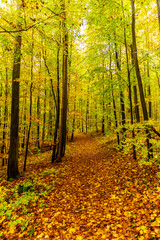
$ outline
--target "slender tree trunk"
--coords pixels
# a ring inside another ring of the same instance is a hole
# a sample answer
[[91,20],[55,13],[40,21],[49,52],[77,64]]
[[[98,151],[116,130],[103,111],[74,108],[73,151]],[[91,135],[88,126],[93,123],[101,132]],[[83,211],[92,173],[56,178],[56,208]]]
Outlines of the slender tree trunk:
[[83,101],[80,97],[80,102],[79,106],[80,104],[81,118],[81,131],[83,134],[84,130],[84,126],[83,113],[83,102],[81,101]]
[[[0,127],[1,129],[2,121],[2,106],[0,104]],[[2,97],[2,91],[3,93],[2,86],[2,82],[0,85],[0,97]],[[1,141],[1,137],[0,139]]]
[[140,122],[139,106],[138,103],[137,88],[137,86],[136,85],[133,86],[134,98],[134,108],[136,117],[136,121],[139,122]]
[[[147,54],[147,90],[148,104],[148,108],[149,118],[153,117],[152,116],[152,107],[151,98],[151,94],[150,79],[150,72],[149,57],[149,51]],[[147,28],[146,41],[146,46],[149,50],[150,45],[149,38],[148,26]]]
[[[104,118],[105,109],[104,94],[104,73],[102,73],[103,75],[102,74],[103,88],[103,93],[102,108],[102,135],[105,135],[105,116]],[[104,68],[104,60],[103,58],[102,64],[103,70]]]
[[[132,12],[132,36],[133,54],[134,62],[137,78],[139,89],[141,103],[142,107],[143,115],[145,121],[148,121],[148,114],[146,105],[145,100],[143,89],[143,87],[141,77],[139,66],[137,52],[136,38],[135,31],[135,9],[134,0],[131,0]],[[149,130],[147,126],[146,129],[147,141],[148,155],[148,159],[153,156],[152,147],[151,143],[150,142],[151,135]]]
[[88,132],[88,127],[89,113],[89,87],[88,85],[87,92],[87,97],[86,110],[86,135]]
[[76,104],[76,98],[75,96],[74,107],[74,113],[72,125],[72,131],[71,136],[71,140],[72,142],[74,138],[75,124],[75,118]]
[[[37,104],[37,117],[38,121],[37,126],[37,145],[39,151],[40,148],[40,95],[38,91]],[[41,51],[40,53],[40,60],[39,75],[39,84],[41,81]]]
[[123,128],[122,126],[122,132],[123,138],[122,136],[123,141],[122,144],[125,141],[126,137],[126,133],[125,122],[126,124],[125,115],[125,110],[124,95],[122,90],[121,81],[121,69],[120,62],[117,49],[117,45],[115,41],[115,50],[116,62],[118,73],[119,88],[120,90],[120,102],[121,110],[122,124]]
[[60,113],[60,91],[59,87],[60,79],[60,72],[59,59],[60,49],[60,45],[58,45],[57,52],[57,103],[56,118],[55,124],[54,137],[54,143],[53,150],[52,159],[52,163],[54,162],[57,157],[57,152],[58,154],[57,149],[58,151],[57,140],[59,127]]
[[52,134],[53,131],[52,129],[53,125],[52,123],[53,119],[52,121],[53,115],[53,108],[52,93],[50,89],[49,98],[49,114],[48,129],[48,134],[50,141],[52,138],[53,132]]
[[45,77],[45,82],[44,97],[44,101],[43,106],[44,110],[43,115],[43,122],[42,137],[42,145],[41,148],[43,152],[44,148],[43,150],[44,146],[45,135],[46,123],[46,97],[47,93],[46,86],[46,79]]
[[23,150],[25,146],[26,130],[26,117],[27,105],[26,107],[27,104],[26,93],[25,91],[25,95],[24,98],[25,96],[24,105],[24,116],[23,120],[24,122],[23,133],[23,137],[21,147]]
[[160,89],[160,81],[157,70],[156,72],[156,76],[158,81],[158,85]]
[[[59,84],[59,57],[60,45],[58,46],[57,59],[57,98],[56,100],[56,95],[53,86],[53,81],[51,73],[47,64],[46,55],[47,55],[45,50],[45,54],[43,54],[43,57],[46,69],[47,69],[48,74],[50,78],[51,87],[49,103],[49,135],[51,139],[53,134],[52,130],[53,124],[52,125],[53,105],[53,101],[51,99],[51,95],[53,94],[54,101],[55,105],[56,117],[54,133],[54,144],[52,157],[52,161],[53,163],[57,155],[56,152],[57,149],[55,145],[56,143],[59,126],[60,110],[60,101]],[[59,45],[61,43],[61,39],[60,41]]]
[[[113,86],[112,82],[113,80],[112,71],[111,67],[112,69],[112,57],[110,47],[109,45],[110,57],[109,69],[111,82],[111,87],[112,91],[111,89],[112,95],[113,109],[114,113],[115,123],[116,130],[118,128],[118,124],[117,115],[116,106],[114,96],[113,90]],[[119,133],[120,132],[116,131],[117,135],[117,141],[118,145],[120,144],[120,140]]]
[[[20,31],[14,39],[15,43],[14,48],[14,59],[12,77],[12,98],[11,103],[11,119],[10,138],[10,142],[9,157],[8,162],[7,177],[8,181],[11,178],[15,178],[19,175],[18,166],[18,149],[19,141],[18,137],[19,127],[19,90],[20,86],[19,81],[20,77],[20,73],[21,53],[21,34]],[[18,22],[17,27],[17,29],[21,30],[21,28]],[[20,12],[20,7],[18,4],[18,9]],[[18,13],[18,17],[20,18],[20,13]]]
[[64,155],[65,154],[66,136],[67,131],[66,127],[67,119],[67,107],[68,103],[67,90],[67,85],[68,85],[67,81],[68,63],[68,32],[66,26],[66,22],[65,24],[66,19],[65,4],[65,0],[63,0],[62,8],[63,14],[62,26],[63,32],[63,65],[62,84],[62,99],[61,118],[60,135],[59,142],[58,153],[56,161],[59,162],[63,161],[61,159]]
[[[125,20],[125,16],[123,6],[123,0],[121,0],[122,6],[122,10],[124,22],[124,39],[125,47],[126,57],[127,67],[128,81],[129,97],[130,107],[130,111],[131,123],[133,126],[133,109],[132,98],[131,83],[130,74],[129,65],[128,50],[126,36],[126,31]],[[136,151],[134,143],[133,143],[133,157],[136,161]],[[132,131],[132,136],[133,142],[134,142],[135,136],[134,127]]]
[[5,101],[4,116],[3,131],[2,145],[1,150],[2,155],[3,153],[2,160],[2,166],[4,166],[4,164],[6,157],[3,156],[6,154],[6,129],[7,125],[8,113],[8,104],[7,106],[8,98],[8,68],[6,68],[6,75],[5,90]]
[[98,134],[98,122],[97,109],[97,104],[95,102],[95,125],[96,131]]
[[75,119],[76,115],[75,117],[76,105],[76,94],[77,96],[76,91],[76,87],[75,85],[74,93],[75,97],[74,95],[74,108],[73,109],[74,113],[72,123],[72,131],[71,136],[71,140],[72,142],[74,138],[75,124]]
[[[150,119],[152,116],[152,108],[151,95],[151,91],[150,82],[149,80],[148,89],[148,96],[149,100],[148,103],[149,117]],[[150,78],[149,69],[149,61],[147,61],[147,74],[148,80]]]
[[103,112],[102,119],[102,135],[105,135],[105,121],[104,114],[105,108],[104,99],[104,95],[103,93],[103,97],[102,108]]
[[28,151],[29,143],[30,135],[32,120],[32,95],[33,79],[33,55],[34,43],[33,34],[34,36],[34,32],[32,29],[32,39],[31,54],[31,68],[30,72],[31,76],[30,93],[30,104],[29,115],[30,113],[29,120],[29,126],[27,136],[26,142],[25,157],[23,170],[26,171],[26,166]]
[[156,0],[157,4],[158,18],[159,28],[159,32],[160,30],[160,0]]
[[[140,122],[139,106],[138,103],[137,88],[135,81],[135,71],[133,74],[133,79],[134,81],[133,86],[134,100],[134,109],[136,117],[136,121],[139,122]],[[133,52],[133,48],[131,44],[130,48],[131,46],[131,54],[132,62],[132,66],[134,66]]]
[[40,97],[38,94],[37,101],[37,117],[38,121],[37,126],[37,146],[39,150],[40,148]]

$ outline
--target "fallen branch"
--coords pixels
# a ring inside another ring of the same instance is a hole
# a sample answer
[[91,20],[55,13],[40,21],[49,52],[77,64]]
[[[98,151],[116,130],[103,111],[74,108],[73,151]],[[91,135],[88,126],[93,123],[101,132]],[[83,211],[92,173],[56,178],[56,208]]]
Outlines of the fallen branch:
[[160,137],[160,134],[153,126],[149,125],[148,127],[157,135]]

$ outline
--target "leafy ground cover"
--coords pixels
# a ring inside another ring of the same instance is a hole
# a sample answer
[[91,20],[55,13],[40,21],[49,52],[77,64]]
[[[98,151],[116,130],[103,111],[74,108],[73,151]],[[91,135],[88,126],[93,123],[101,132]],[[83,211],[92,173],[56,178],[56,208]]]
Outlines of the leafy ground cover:
[[[147,166],[139,165],[129,154],[125,155],[117,150],[115,141],[102,136],[94,137],[80,135],[76,137],[74,142],[69,143],[66,155],[63,160],[63,163],[56,165],[50,164],[51,152],[42,153],[32,157],[30,157],[26,173],[22,177],[15,181],[7,182],[5,179],[5,168],[0,169],[1,180],[0,185],[0,239],[8,240],[13,239],[74,239],[78,240],[85,239],[105,240],[116,239],[138,239],[143,240],[160,239],[160,169],[154,164]],[[20,171],[23,169],[20,163]]]

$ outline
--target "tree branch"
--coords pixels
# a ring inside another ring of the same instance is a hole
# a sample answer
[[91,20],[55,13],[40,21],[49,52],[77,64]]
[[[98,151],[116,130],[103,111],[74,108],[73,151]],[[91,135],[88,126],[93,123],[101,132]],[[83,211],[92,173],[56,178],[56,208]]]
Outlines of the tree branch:
[[0,33],[10,33],[8,34],[19,32],[24,32],[29,30],[39,24],[44,22],[52,16],[50,16],[48,17],[47,18],[36,23],[24,29],[16,30],[7,30],[1,26],[0,27],[2,29],[4,30],[2,31],[0,31]]
[[160,137],[160,134],[153,126],[149,125],[149,127],[154,133]]

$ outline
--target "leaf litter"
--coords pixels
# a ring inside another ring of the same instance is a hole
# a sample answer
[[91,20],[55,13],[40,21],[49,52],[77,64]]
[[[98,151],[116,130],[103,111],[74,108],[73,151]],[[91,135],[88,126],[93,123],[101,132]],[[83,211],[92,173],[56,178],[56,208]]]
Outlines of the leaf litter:
[[[0,195],[0,239],[8,240],[13,239],[73,239],[77,240],[86,239],[104,240],[117,239],[138,239],[143,240],[160,239],[160,185],[159,168],[154,164],[147,166],[139,166],[138,161],[133,160],[131,155],[124,155],[116,149],[114,140],[109,141],[106,137],[99,136],[94,138],[83,135],[78,135],[67,147],[67,152],[61,164],[53,165],[50,162],[52,151],[41,154],[31,157],[28,161],[27,172],[22,177],[15,181],[7,182],[4,178],[5,167],[1,170]],[[22,163],[20,160],[20,173],[22,170]]]

